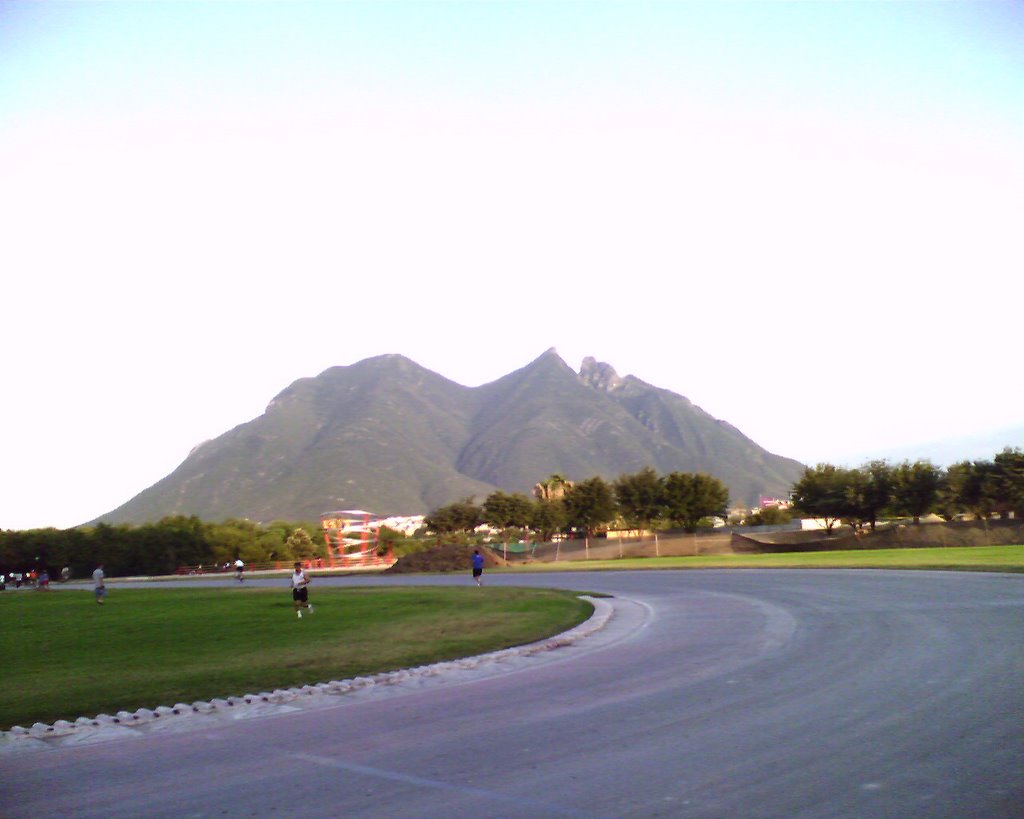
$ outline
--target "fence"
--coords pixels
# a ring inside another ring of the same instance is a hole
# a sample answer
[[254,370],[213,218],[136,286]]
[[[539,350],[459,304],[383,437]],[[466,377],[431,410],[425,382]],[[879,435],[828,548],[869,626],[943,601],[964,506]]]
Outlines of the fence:
[[491,551],[511,564],[534,562],[548,562],[590,560],[605,560],[641,557],[689,556],[707,554],[719,554],[731,552],[731,532],[699,532],[694,534],[680,533],[669,533],[632,538],[620,538],[614,539],[600,538],[565,540],[529,544],[526,549],[509,547],[507,551],[502,544],[489,544]]
[[633,538],[613,539],[600,538],[571,540],[527,544],[525,549],[519,544],[510,544],[506,552],[502,544],[490,544],[491,551],[511,564],[587,560],[610,560],[635,557],[678,556],[867,549],[998,545],[1024,542],[1024,526],[1016,519],[908,525],[894,523],[879,525],[878,530],[855,533],[847,526],[838,526],[830,536],[819,530],[787,531],[783,529],[758,532],[749,527],[699,531],[695,534],[673,531]]
[[[859,549],[908,548],[931,546],[974,546],[1024,542],[1024,530],[1019,521],[989,521],[964,523],[929,523],[918,526],[893,524],[878,527],[878,531],[855,534],[847,527],[840,527],[829,537],[820,530],[761,532],[752,537],[751,528],[704,530],[693,533],[669,531],[639,537],[615,539],[599,538],[487,545],[492,554],[508,564],[543,563],[631,558]],[[371,552],[331,558],[314,558],[301,561],[306,570],[380,570],[393,566],[395,559],[390,550],[383,557]],[[177,574],[232,574],[235,568],[228,566],[182,566],[177,569]],[[292,568],[292,560],[247,564],[245,572],[287,571]]]

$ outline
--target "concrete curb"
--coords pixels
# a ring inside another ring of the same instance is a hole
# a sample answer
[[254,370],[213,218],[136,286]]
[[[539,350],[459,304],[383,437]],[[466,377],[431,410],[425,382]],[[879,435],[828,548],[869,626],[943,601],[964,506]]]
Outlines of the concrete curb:
[[91,717],[80,717],[73,722],[59,720],[53,724],[35,723],[29,729],[18,725],[0,733],[0,754],[40,751],[91,744],[119,739],[138,738],[148,733],[189,730],[209,725],[209,719],[240,719],[255,718],[333,704],[330,699],[341,696],[371,693],[375,690],[402,685],[421,687],[427,682],[443,683],[478,675],[482,671],[503,672],[497,666],[572,645],[604,628],[615,611],[610,600],[580,595],[594,605],[594,612],[588,620],[573,629],[537,642],[476,656],[367,676],[218,699],[139,709],[133,712],[121,711],[115,715],[101,714]]

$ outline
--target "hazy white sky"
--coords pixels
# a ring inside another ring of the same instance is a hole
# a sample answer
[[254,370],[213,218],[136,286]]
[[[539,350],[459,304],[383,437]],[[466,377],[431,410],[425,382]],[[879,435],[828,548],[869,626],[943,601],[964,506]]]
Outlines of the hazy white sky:
[[812,463],[1024,425],[1020,315],[1024,243],[1024,6],[1017,2],[301,3],[52,3],[0,4],[0,267],[3,271],[0,529],[74,525],[110,510],[172,471],[196,444],[255,417],[291,381],[382,353],[400,353],[463,385],[484,384],[524,365],[553,345],[574,369],[588,355],[688,398],[774,452]]

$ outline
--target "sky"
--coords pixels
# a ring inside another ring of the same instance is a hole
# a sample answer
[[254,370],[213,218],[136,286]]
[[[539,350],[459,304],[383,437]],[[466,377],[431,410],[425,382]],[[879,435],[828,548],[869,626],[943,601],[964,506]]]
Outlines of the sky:
[[376,355],[396,352],[458,383],[476,387],[525,366],[552,346],[577,371],[585,355],[688,398],[769,450],[808,463],[849,463],[897,450],[934,459],[941,443],[968,438],[1024,446],[1021,307],[1024,286],[1024,5],[1016,2],[278,2],[6,2],[0,4],[0,390],[0,528],[70,527],[110,511],[176,469],[193,447],[257,416],[293,381]]

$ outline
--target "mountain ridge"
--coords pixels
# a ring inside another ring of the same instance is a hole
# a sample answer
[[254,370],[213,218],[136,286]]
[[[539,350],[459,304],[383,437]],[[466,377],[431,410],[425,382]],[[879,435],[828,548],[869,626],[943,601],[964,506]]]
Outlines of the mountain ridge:
[[536,482],[556,472],[576,481],[598,475],[609,479],[650,466],[662,475],[672,471],[709,472],[729,486],[731,502],[752,506],[760,495],[784,495],[803,472],[803,464],[765,451],[730,424],[712,417],[685,397],[617,372],[611,365],[586,357],[578,374],[551,347],[525,366],[478,387],[463,386],[396,353],[378,356],[296,380],[272,398],[261,415],[195,447],[174,471],[120,506],[91,522],[142,523],[173,514],[194,514],[205,519],[244,517],[255,520],[314,519],[335,508],[365,508],[380,514],[418,514],[465,497],[481,499],[494,490],[528,492]]

